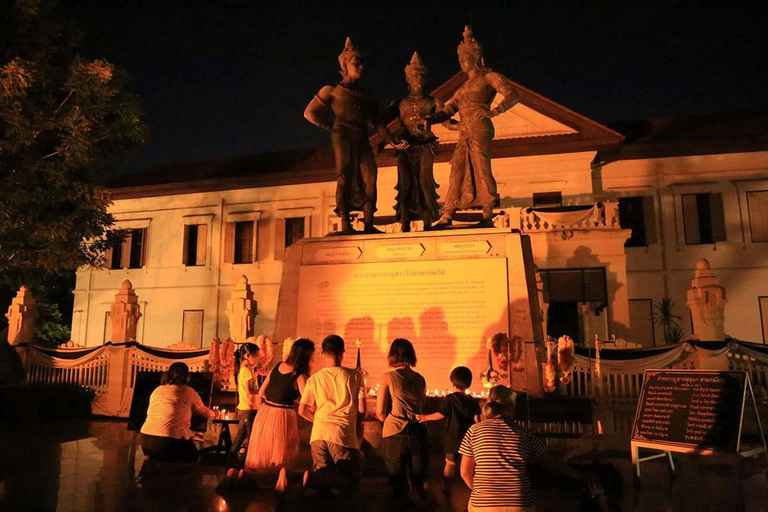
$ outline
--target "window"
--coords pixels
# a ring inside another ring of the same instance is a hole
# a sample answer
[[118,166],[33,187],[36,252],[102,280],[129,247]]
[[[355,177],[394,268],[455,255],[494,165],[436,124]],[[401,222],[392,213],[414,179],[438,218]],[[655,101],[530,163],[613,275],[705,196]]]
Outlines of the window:
[[625,247],[646,247],[648,243],[646,236],[646,221],[644,211],[644,197],[624,197],[619,199],[619,216],[621,229],[622,228],[631,230],[631,237],[625,242]]
[[259,221],[262,211],[247,211],[245,212],[230,212],[225,215],[224,232],[224,263],[237,264],[250,264],[258,261],[258,235]]
[[747,197],[751,237],[752,242],[768,242],[768,189],[761,191],[750,191],[746,193]]
[[206,264],[207,236],[208,226],[205,224],[191,224],[185,225],[184,240],[184,248],[183,263],[187,266],[202,266]]
[[233,263],[238,264],[253,263],[253,255],[254,221],[242,221],[234,223],[234,258]]
[[135,269],[142,268],[145,263],[145,252],[147,228],[139,228],[137,229],[127,229],[120,231],[123,237],[121,242],[117,242],[108,252],[107,257],[110,264],[110,269]]
[[711,244],[726,240],[724,215],[722,199],[722,193],[698,193],[696,194],[685,194],[681,195],[685,239],[685,243],[690,245],[701,244]]
[[191,345],[203,348],[203,324],[204,310],[183,310],[182,341]]
[[644,347],[651,347],[655,346],[655,330],[653,312],[653,303],[652,299],[629,299],[629,313],[632,336],[631,341],[639,343]]
[[533,193],[533,207],[562,206],[562,192],[556,192]]
[[305,230],[305,218],[303,217],[285,218],[285,241],[284,245],[286,248],[292,245],[298,241],[304,238]]
[[540,271],[543,287],[544,301],[548,303],[565,302],[594,302],[607,303],[606,279],[605,269],[601,267],[596,268],[570,269],[546,269]]

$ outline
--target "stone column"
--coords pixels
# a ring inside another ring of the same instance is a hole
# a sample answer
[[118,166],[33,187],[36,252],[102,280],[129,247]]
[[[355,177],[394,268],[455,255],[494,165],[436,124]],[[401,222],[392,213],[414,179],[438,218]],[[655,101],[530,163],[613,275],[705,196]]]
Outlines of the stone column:
[[120,291],[115,296],[115,301],[111,307],[110,317],[112,322],[112,332],[111,343],[123,343],[131,341],[136,341],[138,319],[142,316],[138,302],[138,297],[133,288],[130,280],[125,280],[122,284]]
[[249,284],[246,276],[242,275],[235,286],[232,295],[232,299],[227,302],[227,306],[226,313],[229,321],[230,331],[230,338],[236,343],[243,343],[248,338],[254,335],[254,323],[257,312],[257,302],[253,298],[253,293]]
[[725,341],[724,324],[724,310],[727,302],[725,290],[720,284],[719,280],[714,274],[710,267],[708,260],[701,258],[697,264],[695,276],[687,293],[687,304],[691,312],[693,324],[694,337],[702,341]]
[[25,286],[21,286],[5,315],[9,322],[8,331],[8,343],[11,345],[17,345],[20,343],[29,343],[33,341],[34,325],[37,314],[37,309],[36,302],[30,290]]

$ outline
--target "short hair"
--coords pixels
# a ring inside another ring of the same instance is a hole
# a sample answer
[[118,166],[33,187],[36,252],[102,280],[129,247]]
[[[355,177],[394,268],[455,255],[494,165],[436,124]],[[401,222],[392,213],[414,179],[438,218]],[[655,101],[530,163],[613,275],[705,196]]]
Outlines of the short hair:
[[401,366],[408,363],[411,366],[416,366],[417,360],[415,350],[412,344],[409,340],[402,338],[397,338],[392,343],[388,355],[389,366],[394,367]]
[[178,385],[187,384],[189,376],[189,368],[184,362],[176,362],[171,364],[168,370],[161,375],[161,385]]
[[322,352],[329,355],[340,356],[345,350],[345,343],[342,337],[336,334],[332,334],[325,337],[322,343]]
[[512,389],[504,385],[497,385],[490,389],[489,394],[489,401],[497,402],[502,404],[508,406],[514,405],[516,396]]
[[453,369],[450,374],[450,380],[453,385],[458,389],[463,391],[467,389],[471,386],[473,377],[471,370],[468,367],[460,366]]
[[508,411],[507,406],[498,402],[492,401],[488,401],[483,405],[482,412],[484,418],[488,419],[501,416],[505,416]]

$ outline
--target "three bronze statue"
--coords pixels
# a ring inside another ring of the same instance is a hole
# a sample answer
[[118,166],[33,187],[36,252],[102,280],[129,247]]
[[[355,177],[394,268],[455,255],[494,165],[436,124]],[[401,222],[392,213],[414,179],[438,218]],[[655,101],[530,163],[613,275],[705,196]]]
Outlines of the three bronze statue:
[[[459,65],[468,78],[445,105],[424,92],[427,69],[416,52],[404,70],[410,94],[393,105],[392,111],[399,119],[402,128],[396,136],[389,132],[383,123],[374,98],[359,85],[363,70],[362,58],[349,39],[339,57],[342,79],[338,84],[325,86],[315,96],[304,111],[306,119],[330,133],[335,159],[337,183],[335,212],[341,219],[341,234],[353,234],[350,218],[350,212],[363,211],[364,233],[381,233],[375,227],[377,165],[368,138],[369,128],[374,127],[382,139],[397,150],[398,174],[395,212],[404,232],[410,231],[411,220],[422,220],[425,229],[443,229],[451,225],[457,210],[476,207],[482,208],[482,219],[476,227],[493,227],[493,208],[500,202],[491,168],[490,146],[494,136],[494,128],[490,119],[508,110],[520,100],[514,88],[504,76],[485,67],[481,45],[475,39],[470,28],[466,26],[458,49]],[[439,123],[460,133],[452,158],[448,189],[441,212],[432,169],[438,140],[430,126]],[[493,110],[490,105],[497,93],[504,98]],[[328,110],[333,112],[333,123],[325,119]],[[459,121],[451,119],[458,113]]]

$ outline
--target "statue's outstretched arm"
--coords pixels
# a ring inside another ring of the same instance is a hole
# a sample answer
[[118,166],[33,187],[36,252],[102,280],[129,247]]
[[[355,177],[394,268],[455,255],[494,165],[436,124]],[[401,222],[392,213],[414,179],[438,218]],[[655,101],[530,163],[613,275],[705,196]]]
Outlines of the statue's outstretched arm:
[[330,107],[331,95],[333,91],[333,86],[325,86],[316,94],[305,109],[304,116],[309,122],[329,132],[332,130],[332,124],[327,121],[324,117],[324,115]]
[[491,117],[497,116],[508,110],[520,101],[519,95],[510,81],[504,76],[495,72],[491,72],[486,75],[488,82],[497,92],[503,96],[503,100],[495,108],[491,110]]
[[458,92],[441,108],[437,107],[435,112],[426,116],[425,119],[431,124],[436,124],[445,122],[451,119],[455,115],[458,110],[458,99],[455,97]]
[[[458,121],[450,118],[443,122],[442,123],[443,127],[451,131],[457,131],[459,126]],[[439,99],[435,99],[435,112],[441,111],[444,107],[444,104]]]

